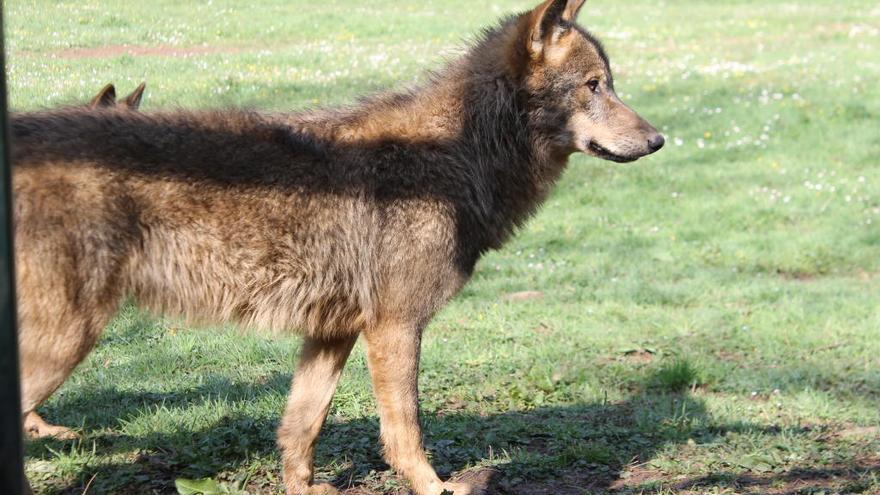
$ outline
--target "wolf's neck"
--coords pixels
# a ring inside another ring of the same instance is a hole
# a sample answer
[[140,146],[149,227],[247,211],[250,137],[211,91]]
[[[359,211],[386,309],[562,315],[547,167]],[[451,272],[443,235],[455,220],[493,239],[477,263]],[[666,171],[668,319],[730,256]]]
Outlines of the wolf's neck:
[[[474,60],[465,58],[449,67],[421,88],[408,92],[377,96],[351,109],[304,114],[296,126],[319,139],[342,145],[373,145],[391,143],[411,150],[413,163],[425,162],[428,158],[419,156],[427,146],[434,153],[445,148],[448,160],[438,162],[433,172],[445,182],[452,176],[457,179],[456,205],[460,218],[479,240],[467,249],[474,259],[487,250],[499,247],[541,204],[565,167],[567,158],[552,155],[529,126],[529,116],[513,87],[499,70],[474,71]],[[423,176],[425,181],[433,180],[431,170]],[[427,191],[434,186],[425,183]]]
[[487,232],[486,245],[480,248],[480,252],[497,248],[536,211],[550,192],[567,164],[567,156],[554,154],[533,127],[525,102],[518,100],[516,92],[512,85],[503,78],[476,80],[470,90],[472,104],[466,106],[463,133],[475,158],[474,168],[484,180],[480,186],[492,199],[491,205],[481,219]]

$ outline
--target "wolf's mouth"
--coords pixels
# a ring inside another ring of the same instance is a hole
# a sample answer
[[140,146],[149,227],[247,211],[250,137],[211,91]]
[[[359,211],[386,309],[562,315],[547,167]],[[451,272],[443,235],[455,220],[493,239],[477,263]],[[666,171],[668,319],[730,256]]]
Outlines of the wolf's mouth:
[[629,157],[616,154],[604,147],[598,144],[594,141],[591,141],[588,147],[597,157],[620,163],[632,162],[638,159],[638,157]]

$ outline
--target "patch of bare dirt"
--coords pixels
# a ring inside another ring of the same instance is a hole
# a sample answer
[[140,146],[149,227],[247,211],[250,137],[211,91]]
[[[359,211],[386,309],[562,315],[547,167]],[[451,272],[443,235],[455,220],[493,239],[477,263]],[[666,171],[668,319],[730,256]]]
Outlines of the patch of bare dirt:
[[880,427],[874,426],[852,426],[835,432],[835,436],[846,439],[871,438],[880,438]]
[[608,477],[589,470],[572,470],[561,473],[554,479],[540,481],[520,480],[513,482],[500,478],[488,487],[487,495],[577,495],[607,493],[606,488],[611,480]]
[[[165,45],[154,46],[108,45],[96,47],[67,48],[48,52],[49,56],[56,58],[78,59],[85,58],[107,58],[125,55],[140,56],[177,57],[182,58],[215,53],[235,53],[241,51],[241,48],[231,47],[197,46],[184,47]],[[27,55],[34,53],[28,52],[20,52]]]
[[637,363],[649,363],[653,361],[655,357],[655,352],[651,350],[645,349],[635,349],[624,352],[623,357],[625,361]]
[[[746,495],[792,495],[808,493],[840,493],[858,486],[868,476],[880,474],[880,459],[869,459],[850,464],[827,466],[819,468],[797,468],[781,473],[758,474],[749,472],[738,474],[719,472],[683,480],[652,469],[637,467],[626,470],[619,479],[609,485],[609,492],[622,494],[637,493],[643,494],[658,493],[662,491],[686,495],[706,493],[716,488],[726,488],[733,489],[734,493]],[[647,491],[643,487],[650,484],[651,489]]]
[[598,360],[600,364],[607,364],[615,362],[623,362],[637,364],[645,364],[653,362],[656,356],[656,351],[652,349],[638,348],[628,349],[623,351],[618,355],[600,357]]
[[791,271],[779,269],[777,271],[777,275],[784,279],[788,280],[804,282],[808,282],[812,281],[816,279],[816,274],[800,271]]
[[[342,490],[342,495],[411,495],[410,490],[404,487],[405,483],[401,478],[392,474],[384,473],[376,479],[371,480],[370,487],[361,485]],[[491,468],[479,468],[462,472],[451,477],[448,481],[468,483],[490,495],[506,493],[500,491],[497,482],[500,472]],[[388,489],[388,484],[401,486]]]
[[612,491],[619,491],[657,481],[663,479],[664,475],[661,471],[654,470],[641,467],[632,467],[622,472],[617,480],[615,480],[607,487]]
[[519,292],[509,293],[502,296],[503,300],[512,302],[539,299],[543,298],[544,296],[543,292],[537,291],[521,291]]
[[713,354],[716,358],[722,361],[729,362],[741,362],[746,359],[747,355],[743,352],[739,351],[730,351],[725,349],[716,350]]

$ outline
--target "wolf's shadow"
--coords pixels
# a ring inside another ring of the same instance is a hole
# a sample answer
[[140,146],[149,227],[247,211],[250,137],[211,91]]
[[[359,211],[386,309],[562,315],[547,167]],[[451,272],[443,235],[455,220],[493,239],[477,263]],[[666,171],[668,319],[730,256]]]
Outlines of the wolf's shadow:
[[[620,402],[574,404],[495,414],[452,413],[423,415],[425,434],[433,465],[441,476],[466,477],[496,494],[551,494],[600,493],[609,491],[628,465],[648,462],[665,446],[692,441],[703,444],[731,431],[763,431],[767,428],[744,423],[718,425],[709,417],[702,399],[688,394],[664,394],[647,391]],[[210,399],[220,389],[228,402],[252,400],[266,394],[287,394],[290,374],[279,373],[260,383],[232,383],[225,377],[208,376],[200,388],[163,394],[144,394],[105,388],[58,401],[66,417],[87,417],[86,442],[107,455],[129,456],[126,461],[83,466],[72,484],[55,488],[54,493],[81,493],[91,479],[91,493],[175,493],[175,478],[221,478],[247,463],[252,479],[244,483],[252,493],[281,493],[275,441],[278,417],[224,416],[207,427],[148,434],[134,438],[110,433],[120,418],[132,417],[147,404],[160,404],[169,408],[186,408]],[[344,420],[332,416],[322,431],[315,463],[323,473],[332,473],[331,483],[352,493],[370,493],[365,486],[383,485],[388,493],[407,493],[400,482],[390,474],[379,452],[378,421],[374,416]],[[50,459],[68,443],[41,439],[28,445],[29,457]],[[112,415],[95,414],[99,404],[112,404]],[[133,444],[139,453],[130,455]]]

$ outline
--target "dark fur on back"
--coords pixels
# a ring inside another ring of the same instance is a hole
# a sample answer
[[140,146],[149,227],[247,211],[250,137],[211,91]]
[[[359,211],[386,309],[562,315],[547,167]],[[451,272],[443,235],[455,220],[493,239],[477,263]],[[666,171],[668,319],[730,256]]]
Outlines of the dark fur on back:
[[[122,182],[130,173],[148,180],[210,185],[215,188],[259,190],[265,188],[299,194],[331,193],[375,198],[378,203],[402,199],[421,198],[443,201],[454,210],[459,230],[457,250],[461,271],[469,274],[479,254],[497,246],[534,211],[561,170],[561,161],[548,155],[541,137],[530,128],[528,111],[518,91],[516,78],[492,56],[503,42],[503,27],[487,31],[466,58],[433,75],[427,85],[409,92],[375,97],[352,109],[305,114],[306,125],[296,114],[280,119],[244,111],[220,111],[138,114],[124,111],[68,109],[15,116],[12,121],[13,160],[18,168],[35,167],[47,161],[66,160],[69,167],[99,168]],[[436,88],[457,93],[464,114],[454,116],[461,128],[441,139],[424,140],[386,136],[370,140],[340,139],[325,131],[356,120],[364,113],[417,104],[420,94],[429,94]],[[315,115],[322,119],[320,135],[310,133]],[[552,113],[539,118],[564,121]],[[70,160],[72,148],[76,150],[75,160]],[[513,17],[501,25],[509,27]]]

